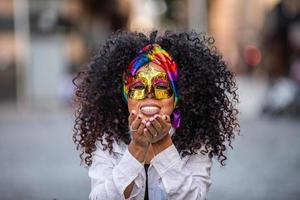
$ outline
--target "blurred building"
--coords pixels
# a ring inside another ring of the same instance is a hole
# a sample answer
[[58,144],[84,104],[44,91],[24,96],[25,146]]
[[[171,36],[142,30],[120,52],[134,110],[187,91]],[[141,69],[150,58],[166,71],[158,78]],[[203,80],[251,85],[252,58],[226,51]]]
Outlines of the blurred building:
[[207,2],[194,0],[42,0],[1,0],[0,6],[0,103],[7,103],[21,109],[44,109],[48,110],[57,109],[72,102],[73,87],[71,81],[75,73],[86,63],[93,46],[100,43],[113,31],[121,29],[137,30],[147,32],[154,29],[164,30],[169,29],[185,30],[190,29],[201,31],[207,31]]
[[262,68],[261,63],[262,56],[260,47],[261,37],[261,31],[264,25],[265,14],[280,1],[276,0],[255,0],[251,1],[243,0],[226,0],[228,1],[211,0],[209,3],[209,16],[208,14],[209,22],[209,31],[215,38],[218,49],[222,52],[224,56],[230,63],[232,70],[240,74],[248,74],[254,71],[260,73]]

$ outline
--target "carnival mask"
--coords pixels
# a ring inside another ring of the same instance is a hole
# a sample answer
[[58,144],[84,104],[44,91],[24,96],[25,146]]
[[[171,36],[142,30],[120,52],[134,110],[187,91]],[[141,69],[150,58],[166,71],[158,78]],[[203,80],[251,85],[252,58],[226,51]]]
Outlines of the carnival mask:
[[144,70],[136,73],[132,80],[128,85],[128,97],[135,100],[140,100],[149,97],[157,99],[163,99],[170,98],[173,94],[172,90],[170,86],[170,82],[168,79],[167,73],[159,71],[148,65],[147,65]]

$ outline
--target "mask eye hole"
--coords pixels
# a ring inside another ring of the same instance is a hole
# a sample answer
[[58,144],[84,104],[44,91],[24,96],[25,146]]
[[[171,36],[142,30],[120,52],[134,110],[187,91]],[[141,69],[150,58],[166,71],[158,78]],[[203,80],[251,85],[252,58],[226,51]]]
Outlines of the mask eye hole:
[[141,90],[145,89],[145,85],[142,83],[136,83],[132,84],[133,85],[129,88],[132,89],[137,90]]
[[167,82],[160,82],[158,83],[157,83],[153,86],[157,89],[165,90],[169,89],[169,83]]

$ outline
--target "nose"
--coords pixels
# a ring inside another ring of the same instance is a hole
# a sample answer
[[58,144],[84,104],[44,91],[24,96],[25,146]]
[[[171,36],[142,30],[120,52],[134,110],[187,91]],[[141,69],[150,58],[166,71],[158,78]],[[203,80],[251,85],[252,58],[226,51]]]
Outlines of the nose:
[[147,97],[148,98],[153,98],[154,96],[152,92],[148,92]]
[[154,92],[152,86],[151,87],[147,87],[147,91],[146,98],[154,98]]

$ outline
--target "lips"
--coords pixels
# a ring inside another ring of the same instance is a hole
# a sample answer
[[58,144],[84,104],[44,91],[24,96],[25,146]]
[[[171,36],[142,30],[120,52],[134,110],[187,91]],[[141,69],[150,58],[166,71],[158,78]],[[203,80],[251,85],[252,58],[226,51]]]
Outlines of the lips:
[[142,106],[141,106],[140,110],[142,114],[150,116],[157,114],[160,112],[160,107],[155,105],[144,105]]

